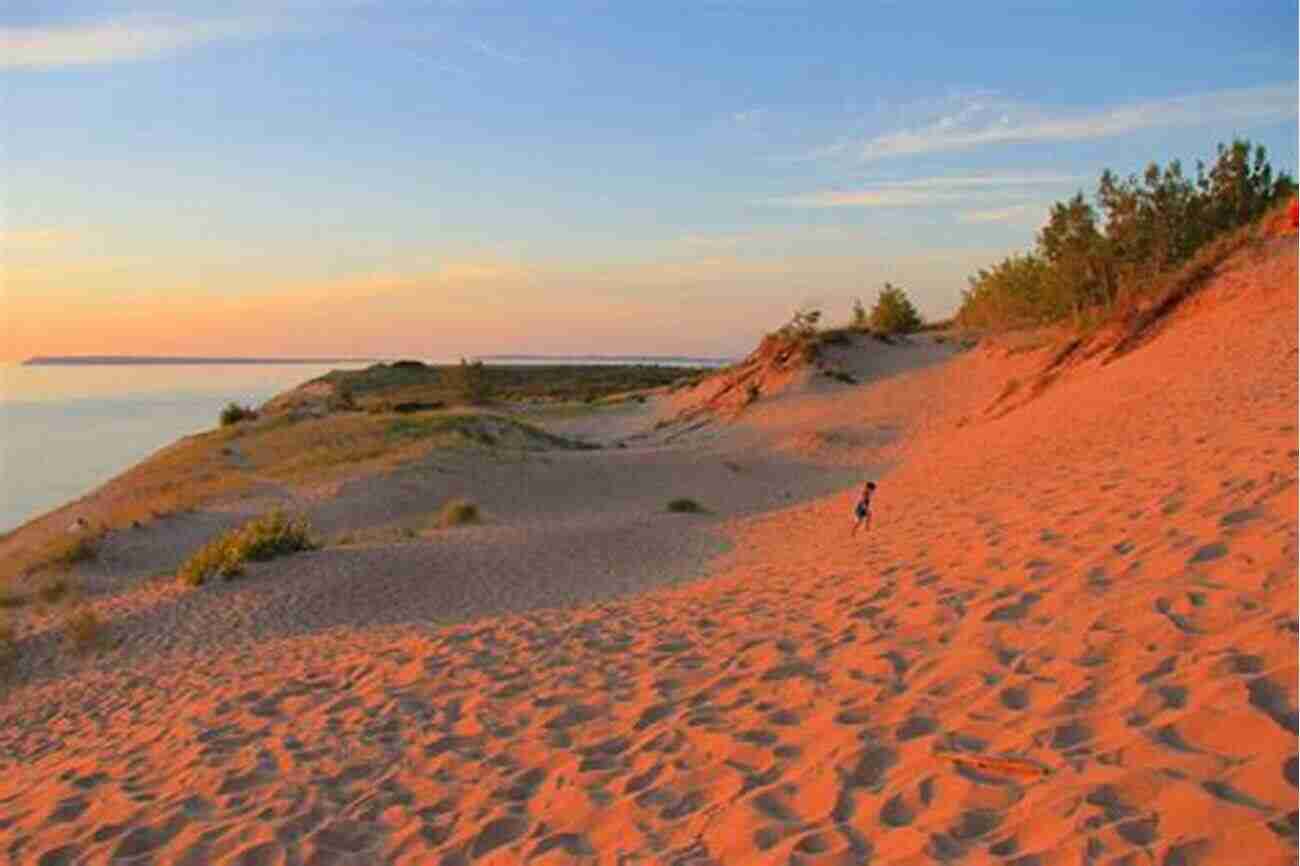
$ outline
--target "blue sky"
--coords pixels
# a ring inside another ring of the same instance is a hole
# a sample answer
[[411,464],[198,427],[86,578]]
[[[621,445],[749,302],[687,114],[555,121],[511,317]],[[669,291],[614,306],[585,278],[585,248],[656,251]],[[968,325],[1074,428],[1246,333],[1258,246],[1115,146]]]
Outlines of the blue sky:
[[846,316],[854,295],[871,300],[885,279],[905,286],[928,316],[951,313],[970,272],[1030,243],[1049,202],[1094,185],[1104,167],[1128,174],[1155,160],[1211,158],[1215,143],[1243,135],[1267,146],[1274,166],[1296,173],[1297,6],[1260,2],[1241,12],[1220,4],[978,4],[713,2],[675,3],[276,2],[223,4],[10,3],[0,15],[8,172],[4,232],[10,354],[118,351],[455,354],[503,351],[739,354],[801,303],[821,303],[832,320]]

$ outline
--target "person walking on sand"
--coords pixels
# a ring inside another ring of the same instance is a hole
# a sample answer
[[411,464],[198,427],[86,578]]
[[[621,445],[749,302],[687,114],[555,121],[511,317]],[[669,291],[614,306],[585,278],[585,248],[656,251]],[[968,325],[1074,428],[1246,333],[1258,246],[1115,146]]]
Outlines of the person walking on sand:
[[854,509],[855,521],[851,534],[855,535],[860,527],[865,527],[869,529],[871,521],[871,499],[877,485],[873,482],[867,481],[863,489],[862,494]]

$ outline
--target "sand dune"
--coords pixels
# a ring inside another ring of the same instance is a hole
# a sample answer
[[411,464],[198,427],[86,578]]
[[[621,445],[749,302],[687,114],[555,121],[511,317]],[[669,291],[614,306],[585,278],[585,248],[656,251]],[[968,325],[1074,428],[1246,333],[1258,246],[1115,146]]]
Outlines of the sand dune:
[[[531,487],[479,467],[471,479],[493,520],[454,539],[319,552],[266,565],[243,582],[194,592],[131,578],[155,548],[126,549],[95,600],[127,643],[103,658],[69,662],[54,654],[18,681],[0,704],[0,840],[17,863],[462,864],[1124,864],[1294,863],[1297,827],[1297,413],[1296,258],[1294,244],[1263,261],[1242,258],[1144,345],[1116,360],[1086,359],[1007,412],[986,412],[1013,379],[1027,382],[1050,361],[1050,349],[1009,354],[993,345],[856,386],[810,387],[758,402],[704,440],[564,458],[609,461],[567,494],[561,465],[542,470]],[[391,481],[361,482],[313,508],[336,529],[372,510],[410,508]],[[849,539],[850,480],[869,465],[884,466],[872,532]],[[657,503],[690,481],[719,513],[702,521],[658,512]],[[472,582],[469,622],[448,626],[433,620],[456,603],[449,589]],[[594,601],[520,589],[531,569]],[[657,588],[667,564],[695,568],[705,579]],[[194,608],[169,619],[156,614],[168,604]],[[415,500],[447,486],[430,480]]]

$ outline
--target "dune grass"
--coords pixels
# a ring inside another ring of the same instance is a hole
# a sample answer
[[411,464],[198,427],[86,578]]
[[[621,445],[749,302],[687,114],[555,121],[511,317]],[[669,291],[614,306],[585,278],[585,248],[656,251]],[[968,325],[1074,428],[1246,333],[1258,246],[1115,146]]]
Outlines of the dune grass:
[[477,523],[481,521],[481,516],[479,508],[475,503],[462,499],[453,499],[444,504],[437,514],[435,520],[435,526],[442,528],[446,528]]
[[8,587],[11,594],[21,578],[68,570],[97,557],[108,532],[160,520],[247,489],[253,481],[220,452],[231,428],[184,438],[113,479],[96,494],[93,505],[96,528],[72,535],[56,524],[34,531],[25,529],[5,541],[7,548],[0,557],[0,587]]
[[16,657],[16,642],[13,625],[7,619],[0,619],[0,672],[10,666]]
[[71,583],[65,575],[58,575],[46,581],[37,591],[37,597],[46,604],[53,605],[68,597],[72,590]]
[[105,632],[102,622],[92,608],[83,605],[67,613],[63,621],[64,633],[72,649],[80,654],[97,648],[105,642]]
[[383,471],[418,460],[432,450],[529,450],[593,448],[507,417],[478,412],[437,410],[404,414],[352,412],[316,418],[284,413],[245,419],[235,424],[185,438],[159,451],[102,487],[89,505],[99,528],[72,536],[54,523],[13,534],[3,540],[6,547],[0,556],[0,605],[21,603],[21,578],[66,570],[95,558],[106,532],[144,525],[245,493],[264,478],[287,483],[331,483],[361,472]]
[[310,526],[304,518],[295,518],[278,509],[222,534],[209,542],[187,560],[177,572],[177,579],[188,586],[198,586],[217,576],[228,579],[243,575],[245,562],[253,561],[265,561],[300,551],[313,549],[318,546],[312,538]]
[[[487,392],[498,401],[598,401],[610,396],[671,385],[701,374],[701,368],[669,367],[653,365],[486,365],[480,370]],[[443,403],[451,405],[465,402],[456,374],[455,365],[441,367],[409,362],[398,362],[389,364],[377,364],[362,370],[333,371],[319,379],[338,387],[345,386],[352,395],[358,408],[384,411],[400,403]]]
[[107,531],[101,527],[99,530],[69,534],[61,538],[53,539],[47,549],[49,562],[53,565],[69,568],[81,563],[95,560],[98,556],[101,544]]

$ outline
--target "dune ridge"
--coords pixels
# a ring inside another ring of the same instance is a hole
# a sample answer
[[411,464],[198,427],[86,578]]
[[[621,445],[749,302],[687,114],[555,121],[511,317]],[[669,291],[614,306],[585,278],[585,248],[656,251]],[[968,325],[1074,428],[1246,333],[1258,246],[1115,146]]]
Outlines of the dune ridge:
[[[730,542],[703,555],[707,579],[576,605],[493,615],[458,625],[361,622],[113,664],[88,663],[11,689],[0,706],[0,848],[16,863],[833,864],[1282,864],[1296,861],[1297,258],[1294,244],[1233,259],[1151,339],[1119,358],[1080,358],[1025,400],[997,402],[1011,381],[1028,382],[1052,364],[1052,347],[1010,353],[996,343],[858,386],[795,387],[695,433],[687,454],[723,455],[725,443],[836,466],[784,508],[779,501],[707,525]],[[851,476],[883,465],[873,530],[850,540]]]

